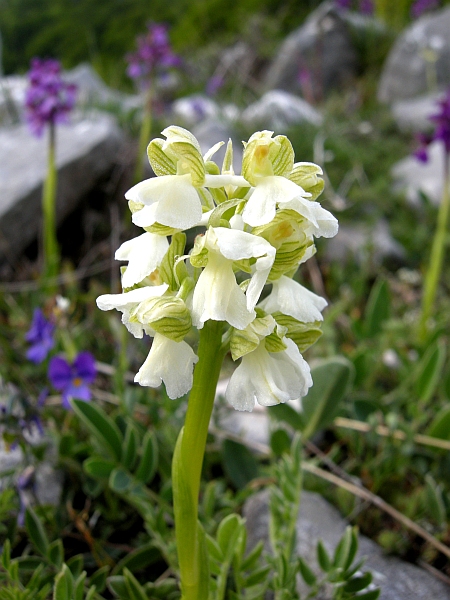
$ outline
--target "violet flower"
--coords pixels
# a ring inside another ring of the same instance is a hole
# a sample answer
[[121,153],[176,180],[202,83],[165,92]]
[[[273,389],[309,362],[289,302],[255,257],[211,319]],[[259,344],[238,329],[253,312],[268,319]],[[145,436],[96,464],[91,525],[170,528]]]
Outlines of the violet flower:
[[25,97],[26,119],[33,134],[40,136],[43,132],[46,125],[67,122],[68,115],[75,105],[77,87],[73,84],[68,84],[61,79],[61,66],[58,60],[33,58],[31,62],[31,68],[28,74],[29,82]]
[[48,376],[54,388],[62,393],[62,404],[66,409],[70,409],[70,399],[74,398],[85,401],[90,401],[91,397],[91,393],[89,386],[94,380],[96,376],[95,360],[93,356],[90,352],[82,352],[77,355],[72,365],[62,357],[53,357],[50,362],[48,372]]
[[374,11],[374,5],[373,0],[360,0],[359,5],[359,12],[364,15],[370,16],[373,15]]
[[208,96],[215,96],[224,83],[224,80],[222,76],[218,75],[213,75],[208,81],[206,85],[205,91]]
[[19,496],[19,511],[17,517],[17,525],[20,527],[24,527],[26,510],[30,501],[29,493],[35,493],[35,468],[29,465],[17,478],[16,486]]
[[166,26],[162,24],[158,24],[154,23],[147,26],[148,30],[146,34],[137,38],[137,51],[126,56],[128,64],[127,71],[128,76],[133,79],[137,79],[143,82],[150,79],[153,74],[158,71],[163,73],[172,67],[176,67],[181,64],[181,60],[173,51],[171,47]]
[[352,4],[352,0],[334,0],[334,1],[336,8],[340,9],[341,10],[348,10],[350,9]]
[[49,352],[54,346],[54,333],[55,325],[50,321],[46,319],[41,309],[37,308],[34,312],[31,326],[25,336],[25,338],[31,345],[26,354],[26,357],[32,362],[36,364],[42,363],[46,359]]
[[411,6],[411,17],[415,19],[419,17],[424,13],[433,9],[437,8],[439,5],[439,0],[416,0]]
[[430,116],[429,119],[435,123],[435,129],[433,133],[429,134],[421,134],[417,135],[420,145],[419,149],[414,154],[419,161],[423,162],[427,162],[428,158],[427,148],[434,140],[440,140],[444,145],[446,155],[450,156],[450,87],[445,96],[440,100],[438,102],[440,109],[437,113]]

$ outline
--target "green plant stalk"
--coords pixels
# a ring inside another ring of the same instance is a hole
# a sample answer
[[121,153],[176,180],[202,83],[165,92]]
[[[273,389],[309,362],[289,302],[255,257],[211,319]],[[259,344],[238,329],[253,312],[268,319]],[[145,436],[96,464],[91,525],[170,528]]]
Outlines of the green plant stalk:
[[201,473],[209,424],[224,353],[222,347],[223,322],[208,320],[200,331],[198,354],[199,359],[194,371],[193,387],[190,393],[185,423],[178,439],[172,466],[173,487],[176,539],[181,581],[182,600],[199,600],[208,596],[209,579],[206,550],[203,531],[198,522],[198,499],[200,487]]
[[428,321],[430,317],[434,302],[441,274],[445,249],[450,209],[450,158],[447,154],[444,162],[445,170],[443,195],[438,214],[436,231],[433,239],[429,267],[425,276],[424,287],[422,301],[422,309],[419,324],[419,341],[423,343],[426,339],[428,328]]
[[146,94],[139,140],[138,151],[136,162],[134,177],[134,184],[138,183],[143,180],[144,167],[142,158],[146,151],[150,139],[152,123],[152,111],[151,107],[152,99],[152,92],[150,86]]
[[[59,267],[59,251],[56,233],[56,202],[57,174],[55,158],[55,126],[51,124],[49,130],[48,160],[47,171],[47,175],[44,184],[42,200],[43,222],[43,248],[44,254],[43,277],[44,282],[49,279],[57,276]],[[47,289],[49,285],[44,285]]]

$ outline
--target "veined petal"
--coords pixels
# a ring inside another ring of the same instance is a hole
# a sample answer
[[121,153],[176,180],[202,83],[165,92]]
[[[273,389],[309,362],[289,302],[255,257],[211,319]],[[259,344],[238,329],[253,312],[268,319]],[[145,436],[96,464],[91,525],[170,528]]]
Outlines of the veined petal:
[[315,294],[294,280],[284,276],[273,282],[273,288],[271,292],[258,306],[268,313],[273,313],[278,311],[293,317],[299,321],[309,323],[324,320],[321,312],[327,305],[326,300],[322,297]]
[[[202,205],[196,189],[191,182],[191,175],[169,175],[152,178],[137,184],[126,193],[125,198],[148,206],[157,203],[154,212],[143,209],[133,214],[133,222],[140,226],[148,226],[156,222],[179,229],[187,229],[197,224],[202,216]],[[152,222],[143,224],[143,220],[153,219]]]
[[247,202],[242,215],[244,222],[254,227],[266,224],[273,220],[276,210],[276,205],[282,202],[287,202],[298,196],[303,196],[305,197],[310,195],[299,186],[282,176],[268,176],[258,180],[256,186]]
[[123,243],[116,252],[115,256],[116,260],[125,260],[130,261],[122,278],[122,287],[129,288],[140,282],[147,276],[151,274],[160,264],[169,246],[168,241],[166,237],[146,232],[138,237]]
[[247,308],[246,296],[237,283],[232,268],[232,263],[217,252],[211,250],[208,254],[208,262],[197,282],[194,290],[192,302],[192,318],[195,326],[202,328],[205,321],[209,320],[226,321],[237,329],[243,329],[255,318],[255,312]]
[[135,377],[135,381],[143,386],[157,387],[164,382],[168,396],[173,399],[183,396],[192,388],[193,378],[193,368],[198,359],[190,346],[184,341],[176,342],[160,334],[156,334],[149,355]]
[[306,228],[305,233],[314,235],[316,237],[321,237],[330,238],[335,236],[338,231],[338,221],[330,212],[325,209],[317,202],[308,200],[299,196],[289,201],[280,203],[280,208],[293,209],[309,221],[310,226]]

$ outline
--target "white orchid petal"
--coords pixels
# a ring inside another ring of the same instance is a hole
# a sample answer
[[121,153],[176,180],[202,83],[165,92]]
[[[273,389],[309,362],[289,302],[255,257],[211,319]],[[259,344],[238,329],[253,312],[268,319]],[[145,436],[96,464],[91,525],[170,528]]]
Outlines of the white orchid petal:
[[128,260],[129,264],[122,278],[122,283],[123,287],[128,288],[138,283],[155,270],[160,264],[169,246],[168,239],[164,236],[158,235],[146,232],[138,237],[123,243],[116,252],[115,256],[116,260]]
[[238,260],[275,254],[275,250],[268,241],[261,237],[256,236],[246,232],[234,229],[230,229],[222,227],[213,228],[216,238],[216,243],[222,255],[230,260]]
[[156,214],[157,204],[153,204],[149,206],[145,206],[141,209],[132,214],[132,222],[136,225],[140,227],[149,227],[156,222]]
[[254,318],[255,312],[247,309],[246,296],[236,282],[231,263],[215,251],[210,251],[208,257],[208,263],[200,275],[194,290],[192,302],[192,316],[194,325],[201,328],[206,320],[226,321],[238,329],[244,329]]
[[280,208],[285,209],[293,209],[310,222],[311,227],[307,228],[306,233],[310,233],[316,237],[321,237],[330,238],[335,236],[338,231],[338,221],[332,214],[321,206],[318,202],[306,200],[300,197],[298,197],[287,202],[280,203]]
[[239,187],[252,187],[243,176],[237,175],[225,174],[219,175],[205,174],[205,180],[204,187],[215,188],[223,187],[229,185]]
[[322,297],[315,294],[294,280],[283,275],[281,278],[273,282],[273,288],[268,297],[261,302],[259,306],[268,313],[271,313],[279,311],[296,319],[302,322],[307,323],[324,320],[321,312],[327,305],[327,301]]
[[147,212],[137,211],[133,216],[133,222],[140,226],[149,226],[147,223],[143,224],[143,219],[149,216],[153,219],[152,225],[155,221],[164,225],[180,229],[186,229],[194,226],[200,221],[202,214],[201,201],[194,186],[191,182],[191,175],[169,175],[157,177],[141,182],[129,190],[125,196],[128,200],[142,203],[148,206],[156,204],[155,212],[145,211]]
[[176,342],[167,338],[160,334],[156,334],[149,355],[135,377],[135,381],[143,386],[157,387],[164,382],[168,396],[173,399],[185,395],[192,388],[193,378],[193,368],[198,359],[190,346],[184,341]]
[[163,295],[169,286],[166,283],[158,286],[149,286],[138,288],[122,294],[109,294],[103,295],[97,298],[97,306],[102,310],[107,310],[116,309],[120,310],[125,307],[139,303],[151,297]]
[[225,143],[224,141],[220,141],[215,144],[204,154],[203,158],[204,162],[210,161],[212,157]]
[[284,177],[278,176],[268,176],[259,180],[246,205],[242,214],[244,222],[252,226],[257,226],[266,224],[273,220],[276,210],[276,205],[282,202],[287,202],[298,196],[306,197],[311,195],[304,191],[301,187]]
[[238,410],[252,410],[255,399],[262,405],[269,406],[292,400],[296,400],[306,395],[312,383],[309,367],[299,352],[296,346],[291,340],[283,338],[288,350],[271,354],[265,349],[264,344],[260,344],[256,350],[243,356],[241,364],[232,375],[226,391],[226,399]]

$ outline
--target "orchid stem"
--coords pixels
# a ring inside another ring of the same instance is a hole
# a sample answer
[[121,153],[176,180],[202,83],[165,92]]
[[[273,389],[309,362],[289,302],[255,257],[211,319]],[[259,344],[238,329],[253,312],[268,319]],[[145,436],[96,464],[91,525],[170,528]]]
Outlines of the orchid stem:
[[43,284],[45,289],[49,291],[50,284],[46,283],[48,279],[57,277],[59,266],[59,255],[58,244],[56,234],[56,198],[57,176],[55,157],[55,128],[52,123],[49,128],[48,162],[46,179],[44,184],[42,200],[43,222],[43,250],[44,254],[43,277]]
[[444,162],[445,170],[443,194],[438,214],[436,231],[433,239],[429,267],[425,276],[421,317],[419,323],[419,339],[422,343],[426,340],[428,329],[428,323],[433,306],[441,274],[446,242],[450,208],[450,178],[449,167],[450,159],[447,154]]
[[139,183],[143,178],[144,169],[143,156],[145,154],[147,146],[150,140],[152,121],[152,106],[151,108],[152,97],[151,88],[149,88],[146,94],[139,140],[138,151],[136,162],[134,177],[134,184]]
[[221,340],[224,323],[208,320],[200,331],[198,354],[199,359],[194,371],[193,387],[190,394],[184,427],[180,433],[172,465],[175,522],[176,538],[181,580],[182,600],[199,600],[207,597],[209,584],[209,575],[202,528],[198,523],[198,501],[202,468],[209,424],[224,353],[221,347]]

